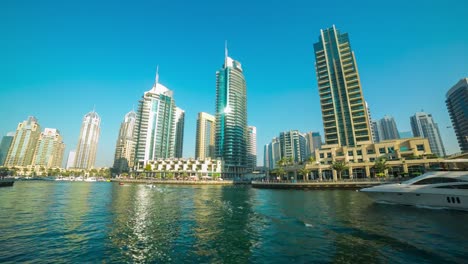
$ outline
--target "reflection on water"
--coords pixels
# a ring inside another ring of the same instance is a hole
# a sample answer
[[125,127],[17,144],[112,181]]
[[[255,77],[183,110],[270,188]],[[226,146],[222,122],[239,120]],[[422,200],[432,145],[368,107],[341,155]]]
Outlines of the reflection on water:
[[382,263],[409,262],[420,263],[463,262],[468,256],[465,246],[468,242],[468,213],[455,211],[422,209],[402,206],[375,204],[361,193],[352,191],[302,191],[258,190],[247,187],[227,186],[158,186],[153,188],[143,185],[121,186],[111,183],[29,182],[16,182],[14,188],[0,188],[0,263],[33,262],[54,262],[168,263],[303,263],[320,262],[353,263],[373,262]]

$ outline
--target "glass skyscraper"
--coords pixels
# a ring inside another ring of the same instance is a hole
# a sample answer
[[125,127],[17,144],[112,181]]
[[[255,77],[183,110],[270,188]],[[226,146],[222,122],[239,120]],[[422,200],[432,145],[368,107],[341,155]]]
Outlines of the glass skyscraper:
[[373,129],[375,137],[375,142],[380,142],[386,140],[399,139],[400,137],[397,127],[396,123],[393,117],[389,116],[384,116],[383,118],[378,120],[374,122],[373,123],[374,128]]
[[145,92],[139,104],[136,121],[135,132],[136,149],[135,150],[135,163],[136,169],[143,169],[148,161],[175,157],[176,135],[177,124],[176,123],[176,105],[173,96],[173,92],[163,85],[159,83],[159,76],[157,72],[155,82],[151,90]]
[[223,160],[223,177],[230,178],[240,177],[248,171],[247,150],[247,132],[247,107],[246,84],[243,73],[241,63],[229,57],[226,48],[225,61],[223,67],[217,71],[216,115],[215,152],[216,157]]
[[175,124],[175,155],[173,155],[177,158],[182,158],[183,156],[183,145],[184,133],[185,115],[185,111],[178,107],[176,107]]
[[325,144],[337,144],[341,146],[355,146],[361,144],[371,143],[372,141],[368,115],[362,90],[356,60],[350,44],[348,33],[341,34],[334,26],[330,29],[322,30],[318,42],[314,44],[316,64],[315,63],[325,137]]
[[446,103],[447,107],[457,139],[460,148],[462,152],[468,152],[468,78],[463,78],[447,92],[446,97]]
[[410,117],[411,125],[414,137],[423,137],[428,139],[430,147],[432,152],[440,157],[445,157],[446,154],[437,123],[433,120],[432,115],[422,112],[417,112],[415,115]]
[[94,167],[96,158],[97,149],[100,133],[100,122],[101,120],[98,114],[93,110],[84,116],[81,128],[75,159],[74,168],[81,169],[90,169]]

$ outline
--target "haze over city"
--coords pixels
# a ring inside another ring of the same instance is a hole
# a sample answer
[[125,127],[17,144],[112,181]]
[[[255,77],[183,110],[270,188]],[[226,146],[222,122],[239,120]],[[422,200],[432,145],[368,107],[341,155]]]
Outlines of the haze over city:
[[214,113],[216,90],[216,72],[224,62],[224,42],[228,41],[229,55],[242,63],[247,84],[248,112],[248,124],[257,126],[257,152],[259,165],[263,164],[263,146],[280,132],[295,129],[305,132],[312,131],[323,132],[317,85],[313,44],[317,42],[321,30],[336,25],[341,31],[349,34],[359,70],[364,97],[369,104],[372,118],[379,119],[386,115],[394,116],[400,131],[411,131],[409,116],[421,110],[432,114],[439,127],[448,155],[459,151],[445,104],[445,93],[468,73],[467,31],[468,19],[464,13],[468,5],[463,1],[446,1],[438,3],[396,1],[390,6],[364,1],[357,3],[338,1],[324,3],[265,1],[258,2],[240,1],[235,4],[210,2],[186,3],[182,1],[129,3],[105,3],[81,2],[76,6],[58,1],[31,2],[27,1],[9,1],[0,4],[0,27],[6,41],[0,42],[0,52],[3,62],[0,69],[1,99],[0,112],[4,113],[0,128],[0,136],[16,129],[17,124],[31,115],[37,117],[41,126],[59,129],[66,145],[65,154],[76,146],[83,116],[95,107],[102,119],[96,166],[111,166],[119,127],[125,114],[134,108],[145,91],[150,90],[154,82],[156,65],[159,65],[159,81],[173,91],[177,105],[186,111],[183,157],[194,157],[196,118],[198,112]]

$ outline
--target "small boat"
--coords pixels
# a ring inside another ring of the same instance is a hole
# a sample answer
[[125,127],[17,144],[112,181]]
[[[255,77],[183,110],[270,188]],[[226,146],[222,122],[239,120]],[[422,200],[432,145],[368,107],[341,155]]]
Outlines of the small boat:
[[89,177],[83,180],[86,182],[96,182],[97,181],[95,177]]
[[0,179],[0,187],[9,187],[13,186],[14,182],[14,178],[2,178],[4,179]]
[[123,182],[119,182],[119,185],[124,185],[124,183]]
[[442,170],[428,172],[422,175],[401,183],[393,184],[385,184],[368,188],[361,189],[360,191],[365,193],[377,202],[384,203],[410,205],[422,207],[464,210],[468,211],[468,159],[464,160],[447,160],[441,163]]

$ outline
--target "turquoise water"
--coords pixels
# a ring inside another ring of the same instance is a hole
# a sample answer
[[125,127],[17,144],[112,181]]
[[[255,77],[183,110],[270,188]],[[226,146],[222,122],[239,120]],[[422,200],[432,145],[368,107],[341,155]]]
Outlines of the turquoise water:
[[355,191],[303,191],[255,189],[248,187],[226,186],[161,186],[151,188],[141,185],[120,186],[114,183],[94,183],[25,181],[15,183],[14,187],[0,188],[0,263],[36,262],[41,263],[99,262],[115,263],[303,263],[464,263],[468,258],[468,213],[448,210],[436,210],[394,205],[375,204],[363,194]]

